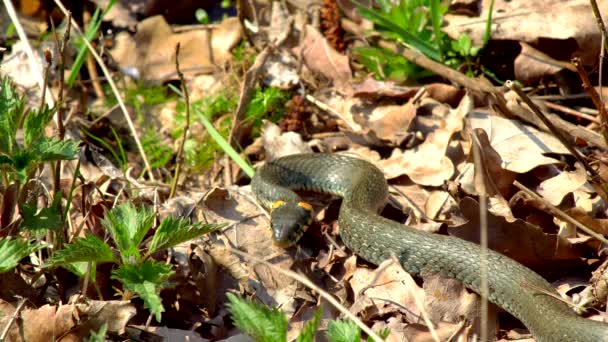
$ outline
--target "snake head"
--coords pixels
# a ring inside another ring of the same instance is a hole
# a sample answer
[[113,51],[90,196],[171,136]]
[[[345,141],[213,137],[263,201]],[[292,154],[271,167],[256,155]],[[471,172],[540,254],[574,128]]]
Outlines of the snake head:
[[273,241],[275,244],[285,248],[293,245],[299,240],[312,222],[313,216],[313,211],[311,205],[305,202],[293,203],[289,203],[281,201],[276,201],[271,212],[271,224]]

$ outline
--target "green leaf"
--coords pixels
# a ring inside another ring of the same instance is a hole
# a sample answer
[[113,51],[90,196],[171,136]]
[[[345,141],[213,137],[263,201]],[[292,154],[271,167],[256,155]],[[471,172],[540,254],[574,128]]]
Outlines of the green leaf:
[[65,245],[65,248],[60,250],[55,251],[50,261],[51,264],[56,265],[62,265],[79,262],[94,262],[98,263],[111,262],[116,262],[111,247],[94,235],[89,234],[85,237],[75,239],[72,243]]
[[361,332],[359,328],[353,321],[347,320],[338,320],[334,321],[330,321],[328,326],[327,335],[329,339],[333,342],[360,342],[361,338]]
[[32,244],[25,240],[17,238],[5,238],[0,241],[0,273],[11,271],[15,267],[16,267],[20,260],[41,248],[41,246],[37,244]]
[[16,134],[20,120],[23,114],[25,106],[25,99],[19,96],[13,87],[8,77],[0,78],[0,151],[10,155],[14,153],[18,147],[16,140]]
[[55,137],[50,138],[41,138],[35,141],[35,142],[31,147],[32,154],[37,157],[34,159],[38,162],[65,160],[71,160],[76,159],[78,151],[78,146],[77,142],[70,140],[59,140]]
[[168,286],[167,279],[172,275],[171,265],[161,263],[149,260],[136,265],[128,264],[124,264],[112,272],[112,278],[117,279],[123,284],[124,288],[140,296],[144,302],[144,306],[149,309],[154,314],[157,321],[160,322],[162,313],[164,310],[161,299],[159,295],[161,289]]
[[87,341],[90,342],[104,342],[108,339],[106,339],[107,329],[107,323],[103,323],[97,332],[93,331],[90,332],[90,335]]
[[222,224],[206,224],[200,223],[192,224],[184,219],[177,219],[170,217],[165,218],[157,229],[155,233],[149,249],[149,254],[156,252],[163,249],[169,248],[202,235],[226,227]]
[[141,257],[139,250],[139,246],[146,234],[152,226],[154,221],[154,213],[145,208],[136,209],[132,203],[128,202],[120,205],[108,211],[102,221],[104,226],[110,233],[120,252],[124,262],[130,263],[139,261]]
[[44,106],[43,110],[33,110],[28,113],[25,118],[23,126],[24,132],[24,146],[27,148],[31,146],[34,142],[38,140],[42,137],[44,137],[44,129],[53,116],[55,109],[48,108],[48,106]]
[[[385,340],[390,334],[390,330],[389,328],[385,328],[376,333],[381,339]],[[367,341],[370,342],[374,342],[374,339],[369,336],[368,335]]]
[[306,323],[296,341],[299,342],[314,342],[314,338],[321,319],[322,311],[320,307],[316,312],[314,318]]
[[54,197],[53,203],[49,207],[38,210],[38,208],[34,205],[24,203],[20,208],[22,219],[21,228],[26,230],[35,231],[58,230],[62,225],[62,216],[59,208],[61,201],[61,196],[59,195]]
[[91,264],[90,272],[89,273],[89,277],[92,283],[96,283],[96,267],[97,263],[81,262],[76,262],[60,265],[64,268],[81,278],[85,277],[88,269],[88,265]]
[[358,7],[360,15],[365,18],[370,20],[376,24],[399,36],[404,43],[418,50],[429,58],[436,60],[440,60],[440,56],[438,50],[422,39],[404,29],[396,22],[384,15],[362,5],[355,1]]
[[286,341],[287,331],[287,320],[284,313],[276,308],[271,309],[263,305],[258,304],[248,300],[242,299],[228,292],[227,297],[230,303],[228,306],[232,319],[237,327],[243,332],[258,342],[277,342]]

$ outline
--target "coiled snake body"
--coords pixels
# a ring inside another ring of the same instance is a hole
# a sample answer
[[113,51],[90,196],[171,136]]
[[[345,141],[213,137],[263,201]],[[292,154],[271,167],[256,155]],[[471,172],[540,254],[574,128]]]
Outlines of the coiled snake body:
[[[427,233],[380,216],[376,213],[385,205],[388,194],[386,181],[381,171],[373,165],[363,160],[345,156],[325,154],[298,154],[268,162],[259,169],[252,181],[252,188],[259,202],[271,212],[273,238],[278,244],[289,245],[296,242],[312,219],[311,207],[300,199],[292,190],[307,190],[336,195],[343,198],[339,216],[340,234],[343,241],[353,252],[368,261],[378,264],[394,255],[409,274],[437,274],[459,280],[471,290],[480,293],[480,246],[458,238],[443,235]],[[489,300],[519,319],[530,331],[537,341],[608,341],[608,324],[578,317],[565,303],[545,293],[558,295],[548,282],[530,269],[499,253],[489,250],[487,254]]]

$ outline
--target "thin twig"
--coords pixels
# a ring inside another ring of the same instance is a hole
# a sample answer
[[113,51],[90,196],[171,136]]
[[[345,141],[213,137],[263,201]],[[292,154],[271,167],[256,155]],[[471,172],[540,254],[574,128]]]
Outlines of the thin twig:
[[[44,87],[44,82],[42,70],[40,65],[38,64],[37,59],[29,42],[27,36],[23,27],[18,19],[18,17],[11,0],[2,0],[5,7],[8,15],[12,22],[19,38],[24,44],[25,48],[25,52],[28,58],[28,63],[31,71],[36,80],[41,91],[43,91]],[[51,96],[47,96],[46,101],[47,105],[52,108],[54,106],[54,102]]]
[[171,186],[169,198],[173,198],[175,194],[180,173],[182,162],[183,164],[183,153],[186,140],[189,132],[190,122],[190,108],[189,95],[183,73],[180,69],[179,63],[179,59],[180,43],[178,42],[175,49],[175,63],[177,74],[180,80],[185,103],[185,125],[183,129],[183,136],[178,149],[176,157],[176,166],[174,176]]
[[572,62],[575,66],[583,84],[583,88],[588,94],[592,100],[595,106],[599,112],[599,117],[601,122],[600,127],[600,131],[603,136],[606,143],[608,144],[608,114],[604,105],[600,97],[595,89],[592,85],[588,77],[587,73],[582,64],[579,58],[573,58]]
[[244,133],[244,128],[246,128],[245,122],[245,117],[249,103],[254,92],[256,83],[258,79],[261,70],[274,48],[272,45],[268,45],[256,58],[255,62],[246,73],[241,88],[237,109],[235,115],[233,126],[230,132],[229,139],[229,144],[235,149],[239,147]]
[[[601,15],[601,13],[595,0],[589,0],[594,16],[595,16],[599,31],[600,31],[603,37],[608,39],[608,33]],[[608,50],[608,44],[604,38],[604,46],[602,47],[606,50]]]
[[554,206],[547,201],[542,197],[526,187],[517,181],[514,181],[514,185],[521,190],[531,197],[535,200],[539,201],[545,205],[553,214],[557,216],[561,219],[575,226],[583,231],[587,234],[597,239],[604,244],[608,244],[608,240],[602,235],[594,231],[590,228],[584,225],[567,214],[558,208]]
[[[93,56],[102,70],[124,116],[143,161],[147,172],[149,174],[150,180],[155,181],[155,178],[140,140],[132,120],[116,85],[111,76],[112,76],[106,65],[78,26],[74,21],[71,21],[71,25],[78,34]],[[69,15],[67,10],[60,0],[54,0],[55,3],[65,16]],[[6,2],[10,0],[2,0]]]
[[5,341],[7,335],[11,326],[18,317],[24,305],[27,301],[27,299],[25,298],[21,298],[11,317],[11,318],[8,323],[7,322],[0,336],[0,341]]
[[562,112],[566,114],[572,115],[582,119],[588,120],[595,123],[600,123],[600,121],[597,117],[577,111],[568,107],[551,102],[547,101],[544,101],[543,104],[548,108]]
[[316,292],[341,312],[355,323],[370,337],[376,342],[382,342],[383,340],[374,332],[368,327],[364,323],[341,304],[331,295],[316,285],[306,277],[293,271],[278,267],[268,262],[258,258],[252,255],[231,247],[227,247],[230,252],[234,253],[254,262],[256,264],[262,264],[272,269],[273,270],[299,282]]
[[472,150],[475,169],[474,176],[476,189],[479,194],[479,208],[480,230],[480,275],[481,313],[481,324],[480,341],[488,341],[488,300],[489,296],[488,275],[488,227],[487,204],[488,193],[485,185],[486,181],[484,178],[484,168],[482,159],[481,144],[478,138],[475,134],[471,133],[470,136],[472,144]]

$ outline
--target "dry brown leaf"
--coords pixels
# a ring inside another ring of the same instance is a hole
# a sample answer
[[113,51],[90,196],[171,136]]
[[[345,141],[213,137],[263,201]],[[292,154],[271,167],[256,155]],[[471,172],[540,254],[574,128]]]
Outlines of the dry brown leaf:
[[300,45],[296,50],[295,54],[301,56],[304,63],[312,71],[333,81],[333,86],[340,92],[347,94],[352,93],[350,82],[352,75],[348,56],[341,54],[334,49],[321,34],[312,25],[306,25],[304,31],[304,37]]
[[355,295],[355,302],[350,309],[351,312],[364,315],[365,320],[390,313],[399,312],[407,316],[408,322],[417,322],[420,316],[420,309],[416,305],[416,297],[420,304],[424,302],[424,291],[417,285],[415,281],[402,267],[391,260],[387,260],[380,265],[377,269],[373,270],[362,268],[357,269],[349,282]]
[[378,138],[389,142],[394,146],[400,146],[409,134],[409,130],[412,122],[416,114],[416,107],[411,101],[401,105],[394,105],[380,106],[373,110],[369,119],[369,130]]
[[[434,322],[438,322],[461,323],[463,320],[479,334],[480,332],[480,318],[479,308],[481,303],[478,295],[474,293],[469,292],[460,281],[443,277],[439,275],[424,276],[423,288],[425,292],[425,309],[430,319]],[[496,335],[491,331],[496,329],[497,320],[495,306],[490,309],[487,325],[488,330],[491,335]]]
[[553,75],[564,69],[567,69],[576,72],[576,68],[570,63],[556,60],[538,50],[526,43],[520,42],[521,51],[514,61],[514,70],[516,79],[527,84],[547,75]]
[[[469,96],[465,96],[457,108],[449,111],[446,117],[435,123],[439,127],[432,132],[421,145],[403,152],[397,149],[393,150],[391,157],[386,161],[382,161],[378,164],[383,170],[388,179],[395,178],[404,174],[409,176],[415,183],[428,186],[440,186],[447,180],[451,178],[454,172],[454,166],[451,160],[445,155],[452,136],[456,132],[461,131],[463,127],[463,119],[467,113],[471,110],[473,104],[472,100]],[[394,163],[395,159],[399,163]]]
[[[90,301],[85,304],[76,304],[59,306],[45,305],[36,309],[24,309],[21,313],[21,319],[13,322],[6,338],[10,341],[53,341],[60,337],[65,341],[79,341],[89,335],[91,331],[98,331],[105,323],[109,332],[122,333],[127,323],[136,313],[135,307],[128,301]],[[11,319],[14,309],[3,305],[0,326],[4,327]]]
[[547,153],[564,154],[569,154],[567,148],[555,137],[547,133],[538,130],[533,127],[525,125],[518,121],[503,118],[479,112],[471,112],[467,117],[468,122],[473,129],[480,128],[484,130],[488,135],[492,147],[499,155],[503,163],[501,167],[507,170],[519,173],[525,173],[541,165],[560,163],[560,161],[543,155]]
[[289,132],[281,133],[281,129],[275,124],[269,121],[264,121],[262,129],[262,142],[266,154],[267,160],[273,160],[283,156],[301,153],[312,153],[312,149],[303,141],[300,134],[293,132]]
[[[596,21],[587,1],[583,0],[542,0],[538,1],[515,0],[511,1],[496,1],[493,9],[491,38],[495,40],[505,40],[525,42],[534,46],[554,44],[555,48],[551,51],[550,46],[546,52],[550,54],[554,53],[558,56],[563,56],[567,59],[574,56],[580,56],[585,64],[595,63],[601,46],[601,36],[597,29]],[[455,38],[464,33],[470,36],[476,45],[480,46],[484,37],[487,15],[489,8],[489,1],[482,1],[482,9],[477,17],[469,17],[461,15],[445,15],[449,24],[443,28],[451,37]],[[600,13],[606,13],[608,9],[608,2],[599,1],[598,4]],[[574,44],[568,44],[571,40]]]
[[178,42],[180,43],[180,67],[186,78],[198,74],[212,72],[216,66],[221,65],[232,58],[230,51],[242,38],[241,26],[237,18],[228,18],[215,28],[211,29],[201,29],[175,33],[162,16],[153,16],[142,21],[138,24],[137,33],[132,37],[124,32],[116,35],[116,47],[109,52],[124,71],[144,80],[155,82],[162,82],[178,78],[175,68],[175,48]]
[[585,169],[580,163],[575,163],[575,170],[571,171],[562,171],[556,176],[548,179],[542,182],[539,185],[537,189],[538,194],[545,198],[549,203],[555,206],[559,205],[565,196],[574,191],[577,190],[587,183],[587,175]]
[[[488,247],[512,258],[532,268],[553,268],[560,267],[560,261],[565,262],[579,260],[580,256],[575,251],[569,242],[555,234],[544,233],[540,228],[520,219],[510,222],[501,217],[488,213]],[[478,202],[466,196],[460,203],[460,208],[463,214],[469,221],[465,224],[448,228],[449,234],[472,242],[479,243],[480,226],[479,219],[479,206]]]

